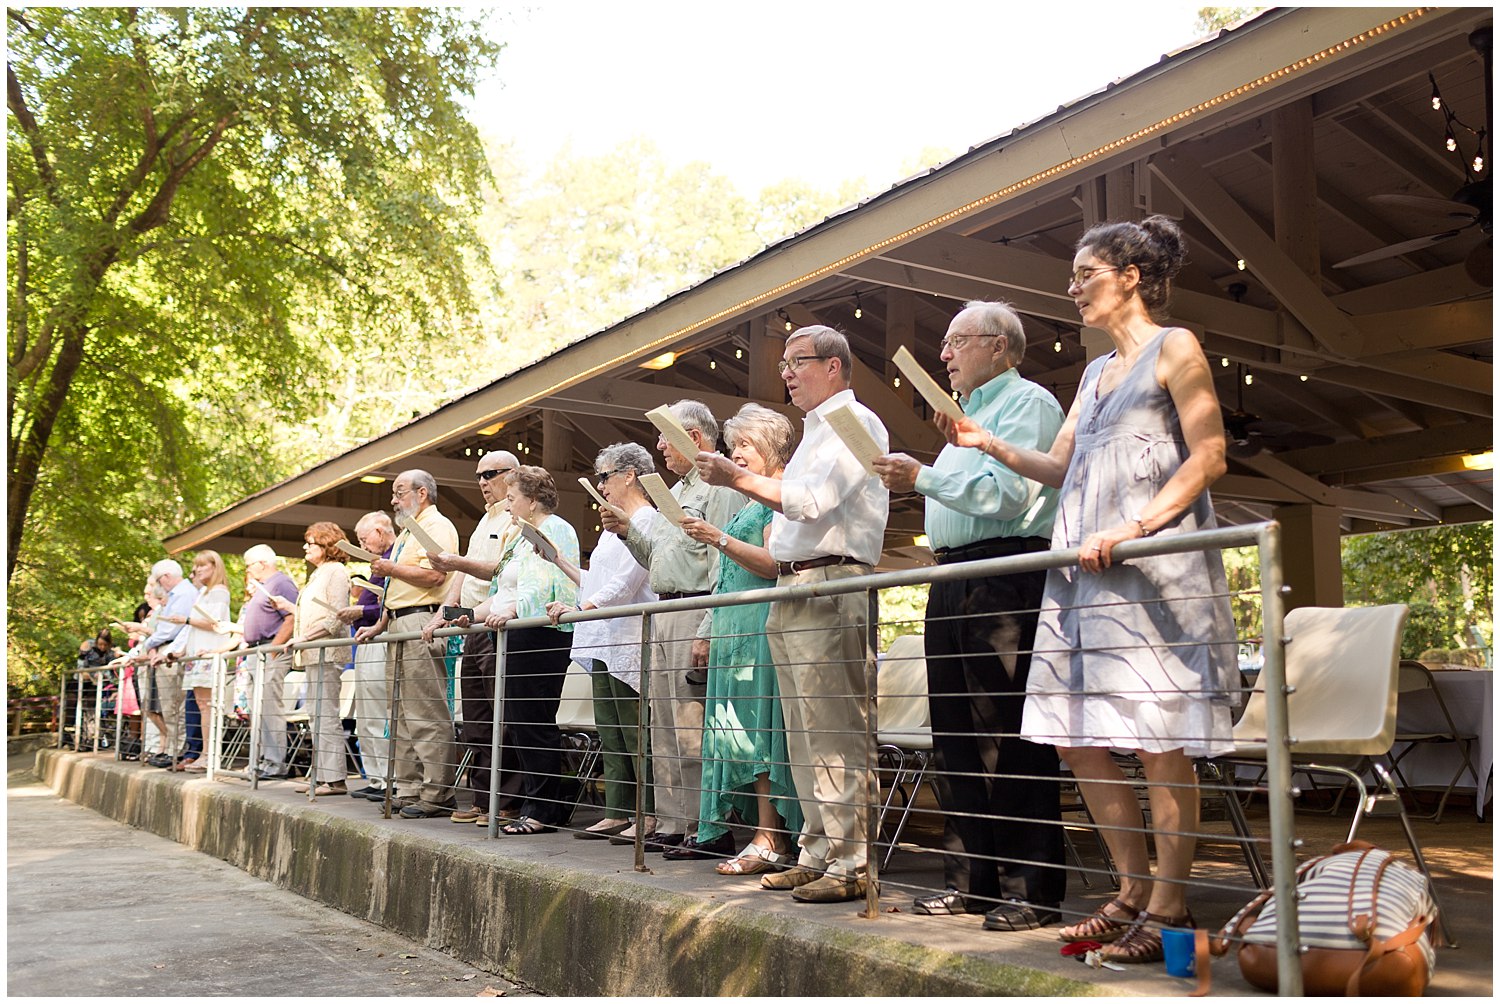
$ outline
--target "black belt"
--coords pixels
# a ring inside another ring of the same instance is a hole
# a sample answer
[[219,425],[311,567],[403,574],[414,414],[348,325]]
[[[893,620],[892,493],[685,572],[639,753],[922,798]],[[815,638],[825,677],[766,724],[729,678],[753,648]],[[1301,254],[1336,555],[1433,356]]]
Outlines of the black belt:
[[659,600],[675,600],[680,599],[707,596],[712,594],[708,591],[693,591],[691,592],[666,592],[658,594]]
[[439,604],[426,604],[428,605],[413,606],[398,608],[391,608],[387,611],[393,616],[400,616],[413,613],[429,613],[436,612],[439,608]]
[[965,545],[935,549],[934,554],[939,564],[946,564],[1045,550],[1050,548],[1050,539],[1028,535],[1027,537],[1006,537],[992,538]]
[[870,563],[852,557],[840,555],[828,555],[805,560],[786,562],[777,561],[778,576],[784,576],[793,575],[803,571],[821,567],[845,565],[866,565]]
[[250,641],[246,643],[247,647],[255,647],[273,642],[275,636],[270,636],[254,641]]

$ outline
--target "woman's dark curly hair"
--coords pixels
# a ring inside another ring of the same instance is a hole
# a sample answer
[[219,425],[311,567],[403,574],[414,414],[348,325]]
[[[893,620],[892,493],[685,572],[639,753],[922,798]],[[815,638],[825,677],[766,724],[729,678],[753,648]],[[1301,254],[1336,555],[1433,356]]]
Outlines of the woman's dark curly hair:
[[1187,250],[1184,236],[1178,224],[1168,216],[1154,215],[1141,222],[1125,221],[1099,224],[1089,229],[1076,244],[1077,251],[1087,248],[1098,258],[1117,268],[1135,265],[1140,273],[1139,293],[1146,308],[1153,315],[1157,315],[1167,304],[1170,292],[1170,283],[1184,265]]

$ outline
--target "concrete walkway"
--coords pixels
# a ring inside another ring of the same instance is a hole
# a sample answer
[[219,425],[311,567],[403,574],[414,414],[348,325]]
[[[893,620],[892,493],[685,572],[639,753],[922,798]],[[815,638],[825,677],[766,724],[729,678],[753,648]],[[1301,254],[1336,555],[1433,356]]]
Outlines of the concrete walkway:
[[11,996],[378,996],[472,997],[488,987],[512,997],[531,993],[499,977],[247,875],[244,871],[175,842],[134,829],[60,798],[35,777],[28,756],[7,778],[8,991]]

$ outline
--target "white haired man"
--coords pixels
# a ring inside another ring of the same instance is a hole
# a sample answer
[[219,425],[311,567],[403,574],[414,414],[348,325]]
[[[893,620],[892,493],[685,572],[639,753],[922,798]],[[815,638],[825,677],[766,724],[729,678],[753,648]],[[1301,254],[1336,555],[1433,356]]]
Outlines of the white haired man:
[[287,712],[284,700],[285,678],[291,666],[291,654],[286,647],[295,627],[294,617],[276,604],[274,596],[295,604],[300,592],[291,578],[278,568],[278,557],[270,546],[258,543],[244,552],[247,575],[258,584],[253,597],[246,602],[242,611],[244,637],[248,648],[264,646],[259,723],[260,761],[256,774],[262,781],[284,778],[288,775],[286,722]]

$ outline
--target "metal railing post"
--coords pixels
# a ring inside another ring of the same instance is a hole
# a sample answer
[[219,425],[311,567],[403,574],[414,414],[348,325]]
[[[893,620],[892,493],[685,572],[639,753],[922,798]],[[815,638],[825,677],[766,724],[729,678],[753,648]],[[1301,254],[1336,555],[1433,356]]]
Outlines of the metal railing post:
[[1292,771],[1287,697],[1284,622],[1284,598],[1287,590],[1283,583],[1279,525],[1271,522],[1259,531],[1259,548],[1262,597],[1263,641],[1267,736],[1266,741],[1266,780],[1269,805],[1272,861],[1272,888],[1276,898],[1278,993],[1287,996],[1301,996],[1303,992],[1296,885],[1296,841],[1293,817]]
[[642,615],[642,639],[640,685],[638,696],[639,704],[637,718],[637,748],[635,752],[635,765],[636,801],[634,829],[634,871],[646,872],[644,844],[646,838],[644,805],[649,761],[648,753],[650,724],[649,701],[649,678],[651,662],[652,626],[652,616],[648,613]]
[[121,708],[124,688],[123,673],[116,669],[116,696],[114,708],[115,713],[114,740],[115,759],[121,759],[123,728],[122,730],[123,714]]
[[877,655],[879,648],[879,599],[877,590],[870,588],[867,592],[867,631],[864,673],[866,712],[867,809],[866,830],[867,856],[867,875],[864,918],[875,919],[879,917],[879,787],[876,737],[878,733],[877,706],[878,687],[877,670]]
[[82,713],[83,679],[83,674],[75,671],[75,698],[74,725],[75,729],[74,738],[74,750],[82,752],[82,740],[81,731],[83,719]]
[[209,717],[209,728],[205,736],[207,768],[206,777],[211,782],[222,767],[223,718],[222,699],[226,660],[223,653],[215,653],[211,658],[211,687]]
[[102,701],[104,672],[100,669],[92,673],[95,691],[95,706],[93,710],[93,747],[92,752],[96,754],[100,751],[100,735],[102,727]]
[[320,736],[318,727],[320,722],[323,702],[324,676],[326,669],[326,647],[317,649],[318,659],[315,677],[310,679],[313,698],[311,715],[309,719],[310,752],[309,769],[306,779],[308,783],[307,799],[311,803],[316,802],[316,789],[318,785],[318,765]]
[[60,676],[60,684],[56,717],[57,721],[57,748],[61,749],[64,743],[65,735],[65,701],[67,689],[67,672],[63,671]]
[[490,770],[489,774],[487,839],[496,839],[499,834],[499,796],[504,722],[504,683],[508,644],[508,632],[501,630],[495,632],[495,649],[493,698],[492,705],[492,734],[490,744]]
[[264,650],[256,652],[252,670],[252,712],[247,770],[248,769],[252,790],[258,789],[259,779],[263,698],[266,659]]
[[[389,681],[388,716],[386,726],[388,741],[384,797],[382,803],[383,818],[388,819],[392,818],[392,803],[395,796],[394,787],[395,781],[396,717],[400,699],[399,695],[402,673],[401,642],[386,642],[387,664],[395,663]],[[394,659],[390,658],[394,652]]]

